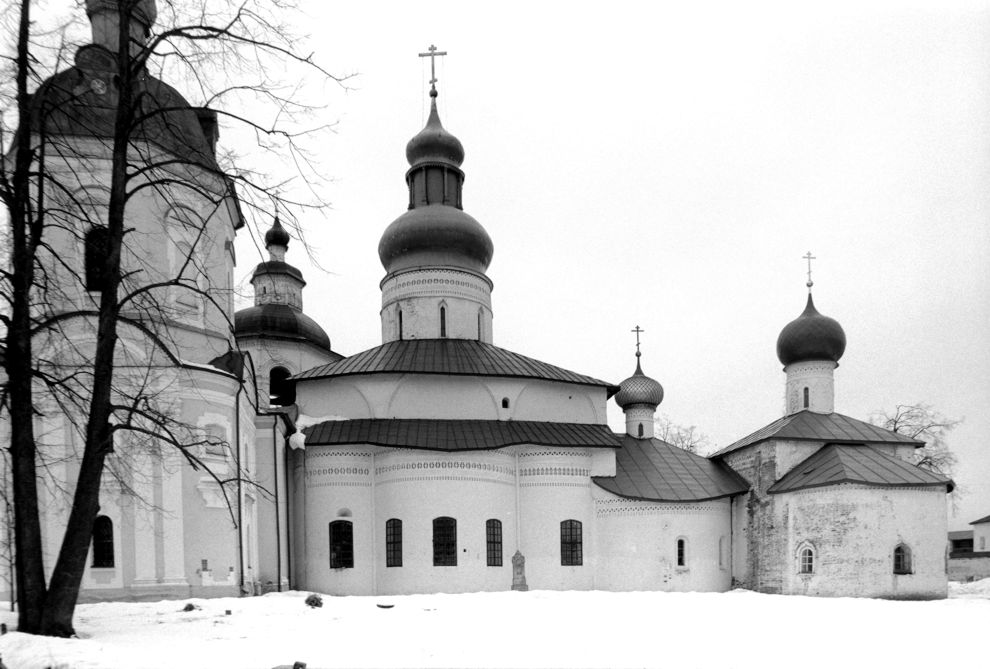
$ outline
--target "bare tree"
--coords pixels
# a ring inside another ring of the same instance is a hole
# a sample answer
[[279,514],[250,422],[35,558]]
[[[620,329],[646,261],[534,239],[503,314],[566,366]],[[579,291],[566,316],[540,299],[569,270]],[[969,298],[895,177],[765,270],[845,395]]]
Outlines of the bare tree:
[[949,418],[930,405],[921,402],[913,404],[899,404],[891,411],[877,411],[870,415],[870,421],[874,424],[900,434],[925,442],[925,447],[915,450],[913,462],[919,467],[951,477],[957,462],[955,454],[951,451],[947,442],[948,433],[961,423],[962,419]]
[[684,426],[674,423],[666,416],[662,414],[657,414],[654,420],[654,433],[657,438],[671,445],[696,454],[704,454],[710,451],[713,445],[710,438],[693,425],[689,426]]
[[[297,87],[282,88],[271,75],[301,65],[333,80],[306,55],[295,53],[295,41],[278,19],[291,5],[278,0],[258,4],[162,2],[170,27],[151,35],[156,12],[154,0],[87,0],[95,43],[77,49],[74,67],[46,78],[35,45],[30,0],[19,0],[12,63],[15,89],[0,113],[17,131],[3,129],[4,162],[0,174],[0,195],[7,211],[9,264],[1,280],[5,334],[3,405],[9,419],[16,572],[20,631],[69,637],[107,468],[124,487],[132,480],[140,458],[162,458],[172,448],[191,466],[208,470],[226,494],[235,483],[239,510],[242,476],[239,457],[233,472],[204,468],[201,448],[221,441],[183,422],[174,405],[175,391],[191,366],[176,353],[197,344],[178,340],[174,323],[194,318],[201,330],[217,332],[231,346],[232,285],[207,260],[231,240],[215,232],[222,221],[235,228],[276,211],[323,207],[317,175],[298,139],[315,129],[294,130],[291,121],[308,107],[297,101]],[[50,582],[45,581],[38,485],[49,462],[67,456],[78,460],[76,478],[64,486],[71,499],[66,526]],[[243,125],[268,149],[296,168],[296,182],[281,180],[259,170],[237,169],[214,149],[219,120]],[[65,416],[78,438],[50,444],[37,429],[50,416]],[[183,76],[202,103],[194,106],[150,72]],[[135,220],[135,212],[164,215],[168,203],[168,224],[152,229]],[[72,248],[85,258],[84,266],[69,261]],[[243,382],[242,365],[229,368]]]

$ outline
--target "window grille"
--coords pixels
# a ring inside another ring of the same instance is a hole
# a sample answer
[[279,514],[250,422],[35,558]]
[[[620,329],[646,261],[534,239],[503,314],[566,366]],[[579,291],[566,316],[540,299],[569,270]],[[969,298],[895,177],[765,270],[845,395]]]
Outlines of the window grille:
[[487,555],[487,566],[503,566],[502,537],[502,524],[500,520],[494,519],[488,519],[486,523]]
[[106,516],[98,516],[94,522],[92,539],[93,555],[92,567],[97,568],[112,568],[115,566],[114,555],[114,549],[113,526],[112,520]]
[[330,569],[354,568],[353,539],[353,527],[352,522],[339,520],[329,523]]
[[457,566],[457,550],[456,519],[449,517],[438,517],[433,520],[433,566]]
[[402,567],[402,521],[398,519],[391,519],[386,522],[386,567]]
[[686,540],[682,538],[678,538],[676,545],[676,563],[678,567],[682,567],[686,566]]
[[563,521],[560,524],[561,548],[561,566],[579,566],[583,564],[583,555],[582,522],[572,519]]
[[814,551],[810,548],[803,548],[799,554],[799,573],[804,574],[814,574]]
[[906,545],[901,544],[895,547],[893,555],[893,570],[895,574],[908,574],[912,573],[911,558],[911,551]]

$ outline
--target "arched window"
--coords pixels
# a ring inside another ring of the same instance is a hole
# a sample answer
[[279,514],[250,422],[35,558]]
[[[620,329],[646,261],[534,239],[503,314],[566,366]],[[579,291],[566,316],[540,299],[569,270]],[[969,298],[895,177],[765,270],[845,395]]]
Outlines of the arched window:
[[446,327],[446,310],[445,306],[440,306],[439,314],[440,320],[440,338],[446,338],[447,334]]
[[115,567],[114,554],[113,524],[111,519],[104,515],[100,515],[94,521],[92,538],[93,558],[92,567],[97,568],[111,568]]
[[403,315],[401,309],[398,312],[398,339],[401,340],[403,339]]
[[102,291],[106,283],[106,259],[109,254],[109,230],[103,226],[94,226],[86,233],[84,242],[85,246],[84,256],[85,268],[85,277],[86,291]]
[[433,520],[433,566],[457,566],[457,544],[456,519],[449,517],[438,517]]
[[902,575],[913,573],[912,570],[911,550],[906,544],[899,544],[894,548],[893,555],[893,573]]
[[205,452],[207,455],[224,456],[227,454],[227,449],[228,443],[227,436],[227,432],[224,426],[215,423],[206,425],[203,429],[206,434]]
[[638,423],[638,431],[637,436],[641,438],[644,436],[644,428],[642,423]]
[[583,551],[582,522],[571,519],[560,522],[561,560],[561,566],[579,566],[583,564]]
[[500,520],[494,519],[490,519],[486,521],[487,565],[488,566],[503,566],[502,537],[502,524]]
[[288,406],[295,403],[295,387],[294,382],[290,381],[291,372],[283,366],[275,366],[270,372],[269,383],[270,381],[270,404],[277,406]]
[[815,559],[814,550],[810,547],[803,547],[798,554],[798,574],[813,574],[815,569]]
[[353,542],[353,525],[351,521],[338,520],[329,523],[329,535],[330,569],[354,568]]
[[679,567],[686,567],[686,538],[678,538],[676,542],[676,565]]
[[803,407],[808,408],[810,404],[809,391],[809,387],[804,387],[803,392]]
[[507,397],[503,397],[501,401],[501,405],[503,409],[508,409],[510,405],[510,401]]
[[392,518],[386,522],[386,567],[402,567],[402,520]]

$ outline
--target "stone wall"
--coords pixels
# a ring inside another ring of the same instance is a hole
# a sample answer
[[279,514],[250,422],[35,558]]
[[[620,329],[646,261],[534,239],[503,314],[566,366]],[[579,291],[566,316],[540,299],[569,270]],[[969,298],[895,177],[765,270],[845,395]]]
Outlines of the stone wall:
[[990,578],[990,552],[976,552],[966,555],[951,555],[948,561],[948,579],[954,581],[969,581]]

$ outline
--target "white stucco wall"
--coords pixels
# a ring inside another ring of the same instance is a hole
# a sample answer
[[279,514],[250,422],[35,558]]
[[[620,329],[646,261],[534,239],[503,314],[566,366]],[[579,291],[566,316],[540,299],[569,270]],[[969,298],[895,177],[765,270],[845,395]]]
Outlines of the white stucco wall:
[[[838,365],[834,361],[824,360],[811,360],[792,363],[785,368],[786,377],[785,394],[786,413],[791,414],[806,409],[819,413],[832,413],[834,409],[834,371]],[[806,387],[808,391],[808,403],[806,407],[804,400],[804,391]]]
[[984,522],[972,525],[974,535],[973,550],[977,552],[985,552],[990,551],[990,522]]
[[[486,277],[470,272],[446,268],[418,268],[389,276],[381,283],[382,299],[381,319],[383,343],[403,339],[432,339],[441,337],[477,340],[492,344],[491,282]],[[441,335],[440,307],[444,307],[445,334]],[[400,310],[402,314],[402,331],[400,337],[399,314]]]

